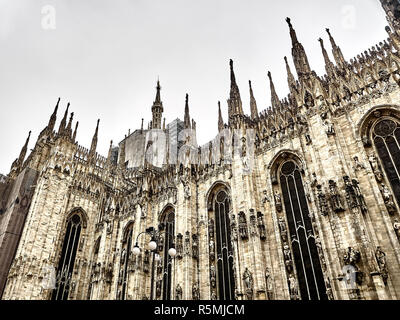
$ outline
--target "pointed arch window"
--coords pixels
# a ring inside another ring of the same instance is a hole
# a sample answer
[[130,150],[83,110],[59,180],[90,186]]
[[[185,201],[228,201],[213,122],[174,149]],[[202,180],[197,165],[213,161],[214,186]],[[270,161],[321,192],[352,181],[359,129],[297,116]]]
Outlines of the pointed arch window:
[[231,226],[229,214],[230,214],[231,202],[230,198],[227,192],[224,188],[220,188],[210,195],[212,205],[210,214],[209,227],[210,250],[214,250],[214,252],[210,252],[210,259],[211,295],[216,297],[220,300],[235,300],[235,285],[234,268],[233,245],[231,238]]
[[81,216],[77,212],[68,218],[66,231],[62,248],[61,255],[58,266],[56,280],[56,287],[52,293],[52,300],[67,300],[71,286],[71,281],[80,236],[82,227],[82,220]]
[[169,249],[173,247],[174,241],[175,217],[174,211],[170,211],[167,215],[166,213],[164,220],[165,232],[163,257],[162,256],[163,262],[163,274],[162,278],[163,283],[162,290],[162,300],[171,300],[171,293],[172,285],[171,287],[172,275],[172,265],[173,259],[168,253]]
[[373,129],[372,137],[378,155],[385,171],[387,178],[391,185],[393,192],[398,204],[400,205],[400,126],[398,122],[391,118],[387,118],[377,122]]
[[293,254],[293,258],[296,269],[300,295],[302,300],[327,300],[325,283],[320,261],[311,220],[304,189],[301,172],[298,166],[294,161],[290,160],[283,163],[280,172],[280,182],[289,230]]
[[129,261],[131,254],[132,243],[133,233],[133,223],[129,223],[124,233],[123,241],[120,260],[120,267],[118,283],[117,299],[121,300],[125,300],[126,298],[128,283],[128,271]]

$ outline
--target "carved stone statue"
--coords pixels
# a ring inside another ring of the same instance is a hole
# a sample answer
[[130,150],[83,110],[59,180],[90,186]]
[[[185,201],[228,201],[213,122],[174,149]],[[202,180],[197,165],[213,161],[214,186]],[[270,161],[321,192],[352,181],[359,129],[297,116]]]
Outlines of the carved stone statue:
[[186,231],[185,236],[185,245],[184,250],[186,255],[190,255],[190,232],[188,231]]
[[233,213],[231,216],[230,223],[231,221],[231,233],[232,239],[236,241],[238,239],[238,235],[235,216]]
[[189,183],[186,183],[184,186],[184,195],[185,199],[190,199],[191,195],[191,191]]
[[354,167],[356,171],[357,171],[365,169],[365,166],[362,164],[357,156],[356,155],[353,159],[354,161],[354,165],[355,163]]
[[257,222],[256,217],[254,211],[254,209],[250,209],[250,232],[251,236],[253,236],[257,235]]
[[213,262],[215,259],[215,244],[213,238],[211,238],[209,242],[209,248],[210,258]]
[[379,164],[377,159],[374,153],[372,152],[368,155],[368,159],[370,163],[372,170],[378,182],[381,182],[383,178],[382,172],[381,172]]
[[384,201],[385,204],[388,210],[389,214],[393,214],[397,211],[393,199],[393,197],[389,189],[386,185],[382,183],[381,186],[381,190]]
[[213,219],[209,219],[208,229],[209,233],[209,237],[214,238],[214,221]]
[[284,257],[286,261],[291,261],[291,251],[289,245],[285,244],[284,243],[283,249]]
[[239,231],[240,235],[243,240],[248,239],[248,231],[246,219],[245,214],[244,212],[240,212],[239,215]]
[[156,296],[157,298],[161,296],[162,280],[157,280],[156,285]]
[[212,290],[211,295],[211,300],[217,300],[217,298],[216,291],[214,290]]
[[160,274],[162,273],[163,269],[163,264],[162,259],[159,259],[157,263],[157,273]]
[[248,300],[252,300],[253,298],[253,287],[254,283],[253,281],[253,277],[250,271],[246,268],[243,274],[243,278],[242,278],[244,282],[246,291],[246,295]]
[[307,145],[311,145],[312,143],[312,139],[310,134],[309,131],[307,131],[304,136],[305,136],[306,144]]
[[193,234],[192,237],[192,256],[194,259],[198,259],[199,255],[199,247],[198,238],[197,234]]
[[292,300],[298,300],[299,298],[298,285],[297,280],[293,274],[292,273],[289,277],[288,281],[289,283],[289,288],[290,296]]
[[341,212],[345,210],[341,195],[340,194],[337,189],[337,185],[335,181],[331,180],[329,182],[329,197],[331,206],[333,211],[337,212]]
[[321,185],[317,185],[317,189],[318,205],[320,212],[322,216],[327,216],[329,212],[328,210],[328,206],[326,198],[326,195],[323,193]]
[[378,246],[376,250],[375,255],[380,271],[382,278],[385,284],[387,284],[388,275],[388,271],[386,261],[386,254],[382,251],[381,247]]
[[151,251],[147,250],[145,252],[143,263],[143,271],[146,273],[150,272],[149,271],[150,252]]
[[282,234],[285,233],[285,235],[287,230],[286,228],[286,224],[283,218],[284,217],[279,217],[278,221],[280,230]]
[[177,236],[177,244],[176,248],[177,252],[177,257],[178,259],[182,259],[183,253],[183,236],[180,232]]
[[356,265],[360,260],[361,256],[359,251],[351,247],[349,247],[345,253],[343,257],[343,262],[344,260],[345,265],[349,265],[356,266]]
[[275,201],[275,205],[276,209],[278,212],[282,212],[282,201],[280,193],[277,191],[275,191],[274,197]]
[[321,255],[322,253],[322,245],[320,237],[317,234],[315,237],[315,244],[317,248],[318,254]]
[[262,199],[262,203],[265,204],[265,203],[270,201],[267,190],[263,190]]
[[400,223],[397,218],[394,221],[393,227],[398,238],[400,239]]
[[176,287],[175,293],[176,299],[177,300],[182,300],[182,295],[183,293],[182,288],[180,284],[179,283]]
[[158,251],[161,252],[163,251],[164,245],[164,237],[160,237],[158,243]]
[[330,120],[326,119],[328,120],[325,120],[324,125],[326,128],[326,133],[328,136],[332,136],[336,134],[335,129],[333,124]]
[[273,291],[273,279],[270,271],[268,267],[267,266],[265,273],[266,285],[266,289],[268,293]]
[[266,238],[266,228],[264,223],[263,214],[260,212],[258,212],[257,215],[257,221],[261,240],[265,240]]
[[326,292],[327,296],[329,300],[334,300],[333,290],[332,289],[329,278],[325,280]]
[[194,283],[192,289],[192,296],[193,300],[199,300],[200,298],[200,294],[199,289],[197,283]]
[[210,282],[212,287],[215,288],[216,284],[216,272],[215,267],[216,266],[212,265],[210,267]]
[[313,173],[312,174],[312,178],[311,187],[314,188],[318,185],[318,180],[315,172]]
[[362,213],[366,213],[368,209],[363,195],[359,186],[359,181],[355,179],[352,179],[352,187],[354,191],[356,199],[357,206],[358,206]]
[[146,204],[142,204],[141,207],[141,218],[144,219],[146,218],[147,214],[147,206]]

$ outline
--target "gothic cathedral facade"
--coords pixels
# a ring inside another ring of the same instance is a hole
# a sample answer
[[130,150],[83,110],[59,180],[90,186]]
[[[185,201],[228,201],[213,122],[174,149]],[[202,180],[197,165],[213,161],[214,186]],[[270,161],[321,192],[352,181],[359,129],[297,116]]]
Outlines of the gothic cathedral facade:
[[[160,83],[152,108],[153,118],[146,129],[142,128],[127,136],[104,157],[96,152],[99,121],[89,150],[76,142],[77,123],[73,127],[73,113],[69,114],[69,103],[57,131],[55,127],[59,102],[27,158],[28,138],[7,176],[0,179],[0,294],[2,299],[77,300],[295,300],[400,299],[400,18],[398,0],[381,0],[389,25],[386,29],[388,38],[351,60],[347,60],[327,28],[334,60],[330,59],[322,38],[320,42],[327,74],[319,77],[311,68],[305,51],[289,18],[287,19],[292,43],[292,54],[297,80],[285,56],[290,94],[283,100],[277,96],[270,72],[271,107],[259,113],[250,82],[250,116],[244,113],[232,61],[230,65],[231,82],[227,123],[223,121],[219,105],[217,138],[201,148],[189,142],[196,131],[196,123],[190,118],[188,95],[186,99],[184,120],[165,125]],[[160,144],[154,136],[163,137],[166,142]],[[161,145],[165,153],[155,149]]]

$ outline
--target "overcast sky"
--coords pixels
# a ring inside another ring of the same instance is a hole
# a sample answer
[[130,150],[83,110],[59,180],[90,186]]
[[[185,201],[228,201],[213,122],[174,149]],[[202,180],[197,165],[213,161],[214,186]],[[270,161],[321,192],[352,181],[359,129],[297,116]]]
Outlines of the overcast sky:
[[[164,111],[167,123],[178,117],[183,118],[185,94],[189,93],[191,115],[197,123],[198,140],[202,145],[217,134],[217,100],[222,101],[224,121],[227,121],[227,100],[229,92],[229,59],[232,58],[246,113],[250,113],[249,106],[248,80],[252,80],[253,88],[260,112],[271,104],[267,72],[271,71],[280,99],[288,93],[284,56],[291,57],[291,44],[285,17],[289,16],[308,55],[311,66],[321,76],[325,71],[318,38],[322,36],[330,54],[331,50],[325,30],[328,26],[348,60],[386,38],[384,12],[378,0],[205,0],[197,1],[177,0],[0,0],[0,173],[7,174],[13,161],[18,155],[29,130],[32,130],[31,149],[41,130],[45,127],[59,96],[61,100],[57,127],[68,101],[80,124],[77,138],[80,144],[89,149],[97,118],[101,118],[99,136],[98,151],[106,157],[110,139],[119,142],[129,130],[140,128],[141,118],[145,118],[145,127],[151,119],[151,106],[155,96],[156,80],[160,78]],[[54,8],[55,20],[51,16]]]

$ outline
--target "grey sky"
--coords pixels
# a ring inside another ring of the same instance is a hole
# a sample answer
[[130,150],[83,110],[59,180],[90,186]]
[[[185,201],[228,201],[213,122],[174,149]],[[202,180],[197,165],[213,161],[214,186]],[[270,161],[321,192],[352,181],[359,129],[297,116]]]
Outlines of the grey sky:
[[[283,98],[288,93],[284,56],[291,57],[291,44],[285,17],[289,16],[308,55],[311,66],[321,76],[324,72],[323,58],[317,38],[322,37],[330,54],[330,47],[325,30],[328,26],[348,60],[386,38],[384,13],[378,0],[204,0],[200,1],[176,0],[0,0],[0,151],[0,173],[8,174],[13,159],[17,157],[29,130],[33,130],[30,148],[34,145],[38,135],[47,123],[58,97],[62,98],[57,126],[68,101],[80,124],[77,139],[81,145],[89,148],[97,118],[101,118],[98,151],[106,156],[110,139],[118,143],[129,130],[139,128],[143,116],[146,127],[151,118],[151,106],[155,96],[156,79],[160,77],[164,114],[168,122],[179,116],[182,120],[186,91],[190,96],[190,114],[197,121],[198,140],[202,145],[217,134],[217,101],[221,100],[225,122],[227,118],[227,100],[229,92],[229,59],[232,58],[246,113],[250,113],[249,106],[248,80],[252,80],[253,88],[260,112],[271,104],[266,71],[271,70],[279,96]],[[47,4],[56,9],[56,28],[48,31],[42,28],[42,8]]]

